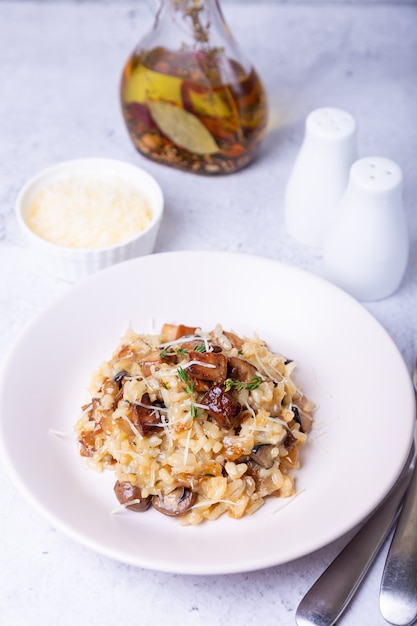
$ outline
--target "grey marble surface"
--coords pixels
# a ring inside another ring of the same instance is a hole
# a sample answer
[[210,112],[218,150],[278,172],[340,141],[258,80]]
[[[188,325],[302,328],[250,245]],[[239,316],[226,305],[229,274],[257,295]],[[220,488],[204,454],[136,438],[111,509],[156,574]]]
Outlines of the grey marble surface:
[[[284,187],[302,139],[305,116],[320,106],[341,106],[355,115],[359,125],[359,149],[361,156],[380,155],[395,159],[404,170],[404,199],[412,244],[409,265],[401,288],[389,299],[365,305],[392,335],[410,370],[417,351],[417,184],[416,180],[417,7],[411,4],[273,3],[225,3],[224,12],[231,28],[263,78],[270,99],[270,128],[257,161],[242,173],[215,179],[195,177],[151,163],[135,152],[124,127],[118,99],[118,85],[122,67],[133,46],[152,25],[152,17],[143,2],[0,2],[0,355],[4,356],[22,329],[58,293],[72,286],[38,272],[19,232],[12,210],[16,195],[29,176],[58,161],[77,157],[100,156],[123,159],[142,166],[158,178],[166,196],[166,214],[157,243],[157,251],[192,249],[226,249],[275,258],[322,274],[322,258],[287,237],[283,213]],[[297,561],[262,571],[215,577],[193,577],[147,571],[111,561],[71,541],[29,506],[0,468],[1,513],[0,518],[0,625],[11,626],[146,624],[223,626],[293,624],[295,610],[304,593],[346,542],[347,537]],[[378,610],[378,593],[386,546],[341,622],[345,626],[384,625]]]

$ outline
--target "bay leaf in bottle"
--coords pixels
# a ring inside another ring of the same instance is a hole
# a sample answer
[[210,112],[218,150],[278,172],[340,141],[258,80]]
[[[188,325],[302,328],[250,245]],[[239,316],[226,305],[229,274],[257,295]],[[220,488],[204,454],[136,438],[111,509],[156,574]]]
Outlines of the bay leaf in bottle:
[[198,155],[211,154],[219,151],[219,148],[210,132],[196,116],[175,105],[166,102],[148,101],[147,105],[154,121],[164,135],[170,139],[175,144],[182,148]]

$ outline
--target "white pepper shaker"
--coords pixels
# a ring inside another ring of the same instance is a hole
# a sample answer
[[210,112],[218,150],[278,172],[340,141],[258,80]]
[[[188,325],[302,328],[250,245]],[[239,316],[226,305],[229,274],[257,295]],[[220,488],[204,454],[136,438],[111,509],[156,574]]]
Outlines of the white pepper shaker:
[[326,107],[311,112],[306,119],[304,140],[291,172],[287,185],[285,197],[285,213],[287,230],[293,238],[308,246],[321,248],[324,243],[328,230],[331,217],[347,186],[350,167],[357,158],[356,132],[357,128],[356,121],[350,113],[339,108]]
[[368,157],[357,160],[351,168],[348,187],[335,212],[335,220],[328,236],[323,252],[323,258],[326,277],[361,301],[372,301],[381,299],[394,293],[401,284],[407,266],[409,251],[409,239],[402,197],[402,172],[399,166],[390,159],[379,157]]

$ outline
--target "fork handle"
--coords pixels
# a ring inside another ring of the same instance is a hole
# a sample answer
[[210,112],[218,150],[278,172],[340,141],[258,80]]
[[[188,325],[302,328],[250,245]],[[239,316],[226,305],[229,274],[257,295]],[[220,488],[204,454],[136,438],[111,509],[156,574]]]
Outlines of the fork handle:
[[417,473],[415,469],[404,503],[388,554],[382,578],[380,594],[380,607],[381,613],[385,620],[398,626],[406,626],[413,623],[417,616]]
[[341,615],[349,603],[376,556],[383,544],[397,517],[401,503],[409,484],[412,473],[412,466],[409,459],[397,482],[378,508],[368,519],[352,539],[324,572],[303,598],[296,611],[296,622],[298,626],[332,626]]

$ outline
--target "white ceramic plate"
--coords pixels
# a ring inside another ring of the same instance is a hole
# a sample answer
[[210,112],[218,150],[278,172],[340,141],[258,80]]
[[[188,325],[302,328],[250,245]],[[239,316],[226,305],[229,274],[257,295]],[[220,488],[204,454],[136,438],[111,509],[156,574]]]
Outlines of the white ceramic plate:
[[[126,563],[163,571],[194,574],[214,574],[247,571],[280,564],[304,555],[327,544],[355,526],[379,503],[397,479],[411,447],[414,425],[414,401],[412,385],[404,361],[387,333],[361,305],[337,288],[302,270],[258,257],[212,252],[174,252],[139,258],[101,271],[66,291],[34,321],[17,342],[7,360],[0,387],[0,402],[2,457],[19,489],[55,526],[93,550]],[[302,454],[302,468],[297,474],[298,496],[288,501],[272,499],[251,517],[235,520],[226,517],[193,527],[182,527],[177,521],[154,512],[112,514],[116,504],[113,492],[114,477],[111,473],[97,474],[85,468],[78,454],[75,436],[59,437],[50,430],[72,433],[91,373],[110,355],[129,324],[137,331],[157,331],[165,321],[212,328],[217,322],[244,335],[260,334],[272,348],[299,362],[297,377],[307,395],[317,402],[315,427]]]

